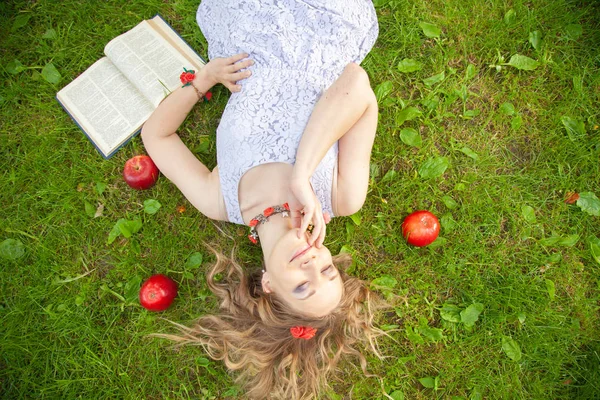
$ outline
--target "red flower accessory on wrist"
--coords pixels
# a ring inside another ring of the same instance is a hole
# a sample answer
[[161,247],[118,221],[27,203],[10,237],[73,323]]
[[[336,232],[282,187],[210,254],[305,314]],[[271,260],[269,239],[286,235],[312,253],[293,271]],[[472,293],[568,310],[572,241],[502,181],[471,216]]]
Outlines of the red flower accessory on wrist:
[[207,102],[212,98],[212,93],[210,92],[203,93],[197,89],[193,82],[195,78],[195,70],[188,70],[184,67],[184,71],[180,75],[180,80],[183,85],[182,87],[191,86],[195,89],[200,99]]
[[317,331],[317,329],[307,326],[293,326],[295,327],[290,328],[290,332],[293,337],[297,339],[303,339],[308,340],[314,337]]
[[187,70],[184,66],[184,72],[182,72],[180,76],[180,80],[183,84],[182,88],[191,85],[195,77],[195,71],[193,70]]

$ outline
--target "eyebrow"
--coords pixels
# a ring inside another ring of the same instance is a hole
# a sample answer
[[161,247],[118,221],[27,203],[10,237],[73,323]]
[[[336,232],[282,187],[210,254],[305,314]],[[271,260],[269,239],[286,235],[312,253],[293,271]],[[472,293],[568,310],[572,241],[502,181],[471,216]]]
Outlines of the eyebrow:
[[[306,300],[315,294],[317,292],[314,290],[311,292],[305,297],[298,300],[304,301],[302,300]],[[329,279],[329,281],[333,281],[335,279],[339,276],[339,273]]]

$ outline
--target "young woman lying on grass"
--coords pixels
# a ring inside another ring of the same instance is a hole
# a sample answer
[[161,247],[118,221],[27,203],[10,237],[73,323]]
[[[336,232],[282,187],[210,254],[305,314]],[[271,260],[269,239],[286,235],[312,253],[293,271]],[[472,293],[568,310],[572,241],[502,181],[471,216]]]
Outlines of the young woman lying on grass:
[[[344,258],[332,255],[323,243],[329,218],[353,214],[360,209],[365,199],[369,180],[369,160],[377,125],[378,107],[366,73],[358,64],[373,46],[378,32],[375,10],[369,0],[236,2],[217,0],[203,0],[196,16],[209,45],[210,61],[195,76],[191,84],[174,91],[160,105],[143,127],[142,136],[146,149],[164,175],[168,177],[200,212],[210,218],[251,226],[249,240],[260,243],[264,258],[264,270],[246,273],[236,262],[220,256],[207,278],[211,291],[221,299],[221,314],[201,317],[194,328],[180,327],[183,336],[164,335],[181,343],[201,344],[212,358],[222,360],[230,370],[239,371],[238,377],[252,398],[308,398],[316,396],[343,355],[356,356],[365,372],[366,360],[355,345],[362,344],[377,354],[374,338],[382,332],[373,327],[372,298],[364,283],[343,273]],[[194,105],[218,82],[226,86],[232,93],[217,130],[217,166],[210,172],[182,142],[176,132]],[[214,278],[218,273],[226,277],[218,283]]]

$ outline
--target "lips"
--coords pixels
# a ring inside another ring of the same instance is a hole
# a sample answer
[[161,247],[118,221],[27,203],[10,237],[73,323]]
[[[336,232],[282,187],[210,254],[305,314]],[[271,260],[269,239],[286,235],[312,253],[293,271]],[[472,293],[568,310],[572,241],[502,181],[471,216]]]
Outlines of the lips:
[[310,250],[312,246],[311,245],[307,245],[307,246],[300,249],[294,254],[290,261],[290,262],[299,257],[303,255]]

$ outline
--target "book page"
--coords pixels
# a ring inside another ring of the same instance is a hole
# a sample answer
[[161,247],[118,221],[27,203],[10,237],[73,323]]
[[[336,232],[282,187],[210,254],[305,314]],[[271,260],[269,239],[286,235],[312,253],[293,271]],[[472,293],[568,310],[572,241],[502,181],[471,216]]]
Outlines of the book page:
[[205,65],[205,61],[195,52],[175,30],[158,15],[147,21],[152,27],[156,31],[175,48],[187,59],[194,65],[194,70],[197,71]]
[[109,42],[105,48],[105,53],[111,60],[151,103],[156,106],[172,91],[181,85],[179,78],[184,68],[198,70],[195,66],[170,44],[157,32],[151,26],[147,21],[143,21],[131,30]]
[[71,114],[88,136],[106,156],[132,136],[141,126],[150,115],[154,108],[113,64],[108,58],[104,57],[95,63],[87,70],[58,93],[57,97]]

